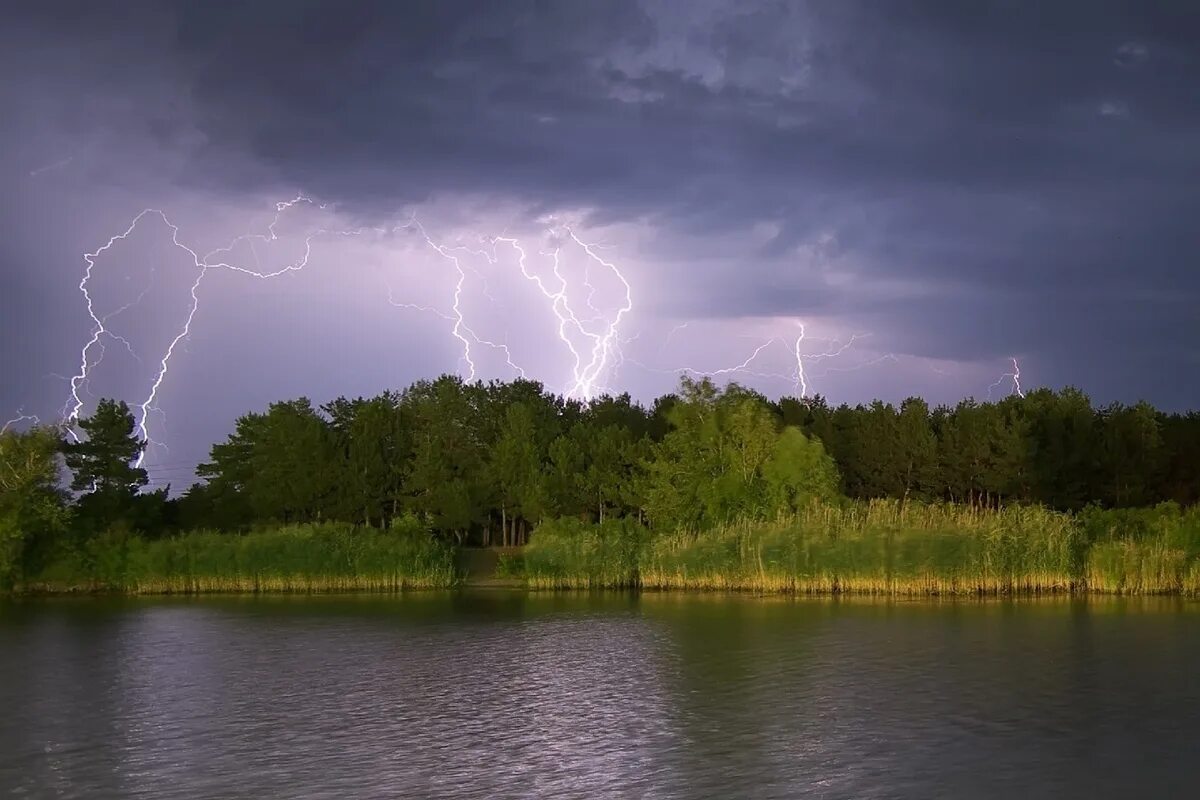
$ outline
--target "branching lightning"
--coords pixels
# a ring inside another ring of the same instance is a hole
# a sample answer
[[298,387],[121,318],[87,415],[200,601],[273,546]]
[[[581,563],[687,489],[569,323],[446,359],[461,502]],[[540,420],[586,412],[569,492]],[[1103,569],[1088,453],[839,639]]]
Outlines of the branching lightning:
[[987,399],[991,399],[994,391],[999,388],[1006,382],[1011,381],[1012,385],[1010,396],[1014,394],[1021,398],[1025,397],[1020,381],[1021,375],[1019,363],[1017,357],[1011,357],[1012,371],[1003,374],[994,382],[988,388]]
[[659,352],[662,352],[670,342],[674,335],[688,328],[691,323],[689,321],[673,326],[668,332],[660,345]]
[[[819,353],[813,353],[805,354],[801,352],[806,330],[803,321],[797,321],[800,332],[794,343],[793,352],[796,364],[794,385],[801,398],[808,397],[808,376],[805,369],[805,360],[818,361],[839,357],[853,346],[858,339],[863,338],[870,334],[852,334],[848,340],[843,344],[836,342],[839,346],[834,349]],[[861,365],[854,368],[859,368],[866,365]]]
[[30,422],[33,426],[37,426],[41,424],[40,418],[36,415],[26,415],[23,408],[17,409],[17,416],[6,421],[0,429],[0,434],[7,432],[13,426],[25,422]]
[[[669,369],[652,368],[640,362],[629,359],[631,363],[647,371],[663,373],[683,373],[713,377],[742,375],[755,378],[784,381],[790,384],[799,397],[809,397],[809,376],[806,362],[817,362],[841,356],[858,341],[870,334],[853,334],[844,343],[838,340],[828,340],[834,346],[822,352],[810,353],[803,351],[806,338],[806,329],[804,321],[794,320],[799,333],[793,340],[779,336],[773,336],[758,344],[743,361],[728,366],[704,369],[687,366],[679,366]],[[795,367],[789,372],[753,370],[752,365],[762,357],[765,352],[774,346],[776,350],[785,349]],[[687,328],[691,322],[686,322],[673,327],[664,338],[660,352],[675,334]],[[842,370],[857,369],[895,356],[888,355]]]
[[[166,416],[158,404],[176,352],[189,337],[200,312],[205,279],[211,270],[226,270],[264,281],[307,268],[317,239],[394,233],[405,230],[420,234],[421,249],[427,248],[450,269],[451,288],[445,304],[423,304],[399,297],[388,284],[387,302],[395,308],[428,313],[449,324],[449,333],[460,349],[461,372],[471,381],[482,371],[479,354],[494,350],[517,377],[528,377],[529,371],[519,363],[506,331],[492,336],[470,312],[470,293],[480,292],[496,305],[487,280],[499,269],[516,267],[518,285],[531,284],[553,316],[551,325],[570,365],[560,393],[585,402],[608,390],[606,383],[626,361],[651,372],[752,378],[785,382],[801,397],[809,397],[812,379],[828,373],[854,370],[897,358],[891,352],[845,366],[823,366],[838,359],[869,334],[857,333],[846,339],[808,339],[804,321],[793,320],[794,332],[761,339],[741,362],[705,369],[683,366],[667,369],[650,367],[625,356],[622,348],[638,338],[621,339],[621,329],[634,307],[634,289],[621,267],[600,253],[602,245],[586,241],[569,225],[552,222],[544,232],[552,244],[546,249],[527,245],[506,231],[497,236],[479,238],[483,249],[439,242],[414,215],[396,225],[341,230],[319,227],[304,234],[301,255],[279,267],[262,266],[259,247],[280,239],[278,228],[285,214],[302,205],[325,209],[302,194],[275,204],[274,214],[261,233],[246,233],[205,254],[182,241],[180,228],[161,209],[145,208],[126,227],[94,251],[84,254],[85,269],[78,285],[91,325],[89,336],[79,352],[78,370],[69,380],[69,391],[62,415],[71,437],[79,439],[72,429],[91,395],[89,380],[104,359],[106,343],[117,342],[143,364],[131,341],[113,328],[114,320],[144,302],[151,288],[148,284],[135,299],[105,314],[99,311],[92,291],[99,261],[146,224],[160,221],[170,232],[171,245],[191,258],[186,305],[163,350],[147,360],[152,366],[146,393],[135,405],[136,433],[150,445],[165,446],[151,438],[151,415],[156,415],[155,430],[166,427]],[[1024,397],[1016,358],[1012,370],[989,388],[989,393],[1011,378],[1015,393]],[[676,337],[690,327],[691,321],[676,325],[658,343],[660,357]],[[245,245],[253,267],[237,263],[236,251]],[[4,429],[36,417],[22,414],[6,423]],[[814,352],[805,348],[822,341],[825,349]],[[140,467],[147,454],[145,449],[136,462]],[[816,376],[812,369],[815,364],[823,364]],[[582,263],[564,262],[572,255]],[[487,263],[487,274],[476,267]]]
[[[632,290],[630,284],[616,265],[598,256],[593,245],[583,242],[569,227],[561,226],[561,232],[584,251],[587,257],[611,271],[624,287],[624,298],[611,320],[605,320],[602,314],[582,321],[573,308],[569,295],[569,283],[561,268],[561,248],[540,253],[551,260],[552,272],[557,283],[556,288],[548,288],[542,277],[529,269],[527,252],[517,238],[502,236],[493,239],[493,249],[496,244],[506,244],[516,252],[518,269],[525,279],[534,284],[543,297],[550,301],[550,308],[557,321],[557,336],[573,358],[572,377],[564,392],[565,396],[588,400],[603,390],[598,381],[614,366],[612,359],[619,356],[618,329],[623,318],[632,308]],[[571,337],[572,330],[592,343],[590,357],[587,361]],[[590,273],[585,272],[584,287],[588,292],[584,303],[596,312],[593,299],[596,289],[590,282]],[[599,320],[607,323],[599,330],[589,330],[589,324]],[[496,258],[494,250],[488,257],[494,265]]]
[[[503,353],[507,364],[518,375],[523,378],[527,376],[526,371],[514,362],[507,343],[499,343],[480,337],[465,321],[461,306],[462,296],[466,279],[466,271],[455,250],[473,253],[465,248],[450,248],[436,243],[428,234],[423,226],[415,218],[408,224],[416,227],[429,247],[453,264],[457,276],[453,296],[452,314],[437,313],[452,322],[452,335],[461,342],[463,349],[463,358],[468,368],[468,380],[474,380],[477,371],[477,367],[471,356],[471,342],[490,347]],[[406,304],[410,307],[422,310],[430,309],[412,304]],[[406,305],[392,302],[393,306],[402,307]],[[486,279],[480,277],[484,282],[484,290],[486,294]]]
[[[180,241],[180,230],[162,210],[150,208],[141,211],[123,232],[112,237],[96,251],[84,254],[86,268],[78,288],[84,299],[87,312],[93,324],[92,335],[81,350],[79,371],[71,378],[64,422],[70,426],[69,435],[78,440],[73,428],[85,403],[79,392],[86,390],[91,372],[103,361],[104,351],[102,340],[106,337],[123,342],[136,359],[130,342],[107,329],[106,322],[144,299],[148,287],[135,300],[102,317],[97,315],[93,298],[89,289],[97,259],[117,244],[127,239],[147,217],[158,217],[171,232],[171,244],[189,255],[197,271],[189,289],[190,303],[182,325],[168,345],[160,359],[148,393],[138,407],[136,429],[146,443],[164,446],[150,437],[147,420],[152,411],[163,412],[155,406],[159,391],[168,374],[171,360],[180,342],[190,335],[192,325],[200,304],[198,290],[210,269],[227,269],[262,279],[273,278],[288,272],[303,269],[311,255],[313,238],[330,232],[323,229],[314,232],[306,238],[304,252],[300,259],[272,272],[251,269],[223,260],[242,242],[249,244],[257,262],[257,253],[253,247],[255,241],[273,241],[278,239],[276,228],[284,212],[301,203],[314,204],[306,197],[299,195],[293,200],[276,203],[276,212],[265,234],[245,234],[237,237],[224,247],[216,249],[201,257],[196,250]],[[140,467],[147,453],[144,449],[135,464]],[[357,235],[360,231],[336,231],[340,235]],[[99,354],[93,361],[91,351],[98,347]]]
[[[172,246],[187,254],[196,272],[189,284],[186,311],[156,363],[147,392],[135,408],[136,433],[149,444],[166,447],[150,437],[150,415],[166,416],[157,403],[177,349],[190,335],[200,307],[204,280],[211,270],[224,269],[264,281],[306,268],[312,256],[314,241],[321,237],[356,237],[371,231],[382,234],[411,228],[419,233],[427,246],[452,266],[454,279],[450,310],[397,300],[388,286],[388,302],[395,307],[427,312],[451,323],[451,335],[461,346],[465,376],[472,381],[478,372],[474,348],[483,347],[498,351],[516,376],[527,377],[528,373],[515,359],[507,341],[485,337],[467,319],[463,302],[470,272],[479,278],[484,294],[491,300],[486,277],[464,261],[466,256],[481,256],[495,266],[497,244],[509,245],[517,255],[517,264],[524,278],[536,284],[558,320],[558,337],[569,351],[573,364],[566,394],[587,401],[601,389],[600,382],[619,358],[619,327],[633,305],[631,286],[616,265],[597,254],[596,247],[580,239],[571,228],[562,225],[551,233],[581,249],[586,258],[583,282],[584,302],[594,315],[583,321],[575,312],[569,284],[558,261],[561,248],[550,254],[557,286],[552,289],[526,264],[526,251],[517,239],[505,236],[481,240],[490,243],[490,252],[437,243],[415,217],[391,227],[367,227],[345,230],[316,229],[306,234],[300,258],[273,269],[263,269],[257,246],[280,239],[277,228],[284,214],[300,204],[325,209],[302,194],[276,204],[273,217],[262,233],[243,234],[204,255],[181,240],[180,229],[161,209],[145,208],[126,227],[94,251],[83,254],[86,267],[78,285],[91,325],[91,334],[80,350],[78,372],[69,379],[69,394],[62,413],[70,436],[79,441],[73,428],[91,394],[88,382],[105,357],[105,341],[118,341],[141,363],[130,340],[111,329],[111,321],[142,302],[151,288],[147,286],[135,299],[107,314],[99,314],[91,288],[99,260],[151,219],[158,219],[170,232]],[[591,269],[597,264],[612,272],[624,289],[618,307],[607,315],[596,305],[597,286],[592,282]],[[236,263],[232,254],[240,245],[248,245],[254,268]],[[590,345],[582,350],[575,343],[581,337]],[[140,467],[146,456],[145,449],[136,462]]]
[[[590,398],[597,388],[596,383],[604,373],[610,356],[618,345],[618,329],[622,319],[633,307],[631,286],[616,265],[602,258],[595,253],[595,246],[581,241],[571,228],[564,227],[565,232],[578,245],[582,248],[589,258],[612,271],[624,287],[624,303],[617,310],[613,318],[603,330],[603,334],[598,336],[590,334],[595,342],[591,361],[582,373],[576,372],[574,386],[567,392],[567,396],[576,395],[585,399]],[[590,302],[594,289],[588,295],[588,305],[594,309]]]

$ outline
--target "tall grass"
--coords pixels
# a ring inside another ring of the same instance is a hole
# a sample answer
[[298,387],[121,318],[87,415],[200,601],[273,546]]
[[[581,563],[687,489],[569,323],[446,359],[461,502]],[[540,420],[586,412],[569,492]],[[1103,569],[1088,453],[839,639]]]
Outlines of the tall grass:
[[27,591],[107,590],[136,594],[225,592],[395,591],[404,589],[450,587],[455,581],[453,549],[434,539],[416,523],[407,520],[384,531],[342,524],[295,525],[237,535],[200,531],[160,540],[148,540],[124,534],[108,534],[90,541],[68,557],[60,558],[24,586]]
[[645,546],[646,529],[632,520],[614,519],[594,526],[574,519],[551,520],[539,525],[524,552],[524,574],[530,588],[547,589],[626,588],[638,585],[638,560]]
[[[521,575],[533,589],[582,589],[615,588],[730,590],[789,593],[842,593],[894,595],[1025,594],[1085,591],[1124,594],[1200,594],[1200,509],[1182,510],[1171,503],[1148,509],[1107,511],[1090,509],[1073,517],[1036,507],[1011,507],[996,511],[957,506],[877,501],[817,506],[771,522],[741,522],[698,533],[654,533],[632,520],[615,519],[596,526],[571,519],[546,521],[535,530],[522,554],[504,561],[504,574]],[[289,526],[236,535],[200,531],[155,541],[116,532],[98,537],[57,558],[17,589],[32,591],[104,590],[137,593],[380,591],[449,587],[457,583],[453,548],[434,539],[418,521],[406,517],[384,531],[339,524]]]
[[526,552],[526,574],[531,588],[616,588],[636,585],[646,589],[713,589],[795,593],[924,594],[1033,594],[1078,591],[1133,593],[1200,593],[1200,512],[1167,507],[1126,512],[1091,512],[1075,517],[1036,507],[1015,506],[996,511],[952,505],[875,502],[812,507],[796,515],[769,522],[736,523],[699,533],[648,534],[625,523],[607,523],[608,529],[561,521],[541,526],[533,534]]
[[645,554],[641,585],[647,588],[702,588],[809,593],[840,592],[878,594],[1034,593],[1067,590],[1074,584],[1072,568],[1076,530],[1067,517],[1038,508],[1012,508],[997,512],[942,505],[920,505],[878,501],[841,507],[819,506],[771,523],[741,523],[696,535],[672,535],[656,539]]
[[1181,510],[1176,504],[1167,503],[1150,509],[1104,511],[1092,510],[1080,516],[1081,529],[1089,544],[1085,561],[1085,581],[1093,591],[1126,594],[1200,594],[1200,509]]

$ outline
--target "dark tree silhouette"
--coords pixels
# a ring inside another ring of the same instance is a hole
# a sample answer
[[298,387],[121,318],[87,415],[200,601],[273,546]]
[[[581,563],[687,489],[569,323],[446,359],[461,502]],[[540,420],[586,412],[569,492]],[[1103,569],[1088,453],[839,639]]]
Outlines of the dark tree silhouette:
[[79,419],[77,425],[86,435],[78,441],[64,441],[63,448],[66,464],[73,474],[71,489],[84,493],[79,502],[81,517],[95,529],[101,529],[133,514],[139,492],[148,482],[146,470],[133,466],[146,444],[135,434],[135,420],[126,403],[102,398],[92,416]]

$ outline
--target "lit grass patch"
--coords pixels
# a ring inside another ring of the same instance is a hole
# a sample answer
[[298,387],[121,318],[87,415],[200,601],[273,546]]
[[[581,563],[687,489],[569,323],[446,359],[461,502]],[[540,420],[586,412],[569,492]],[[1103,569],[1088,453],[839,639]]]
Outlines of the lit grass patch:
[[639,584],[638,561],[646,536],[645,529],[632,520],[616,519],[593,526],[571,518],[545,522],[537,527],[524,551],[524,576],[530,589],[553,589],[630,588]]
[[641,575],[644,588],[740,589],[766,592],[899,594],[1032,593],[1071,589],[1074,528],[1066,517],[1036,508],[1013,508],[998,512],[939,505],[928,506],[879,501],[842,507],[819,506],[771,523],[739,523],[698,534],[674,534],[655,539],[648,549]]

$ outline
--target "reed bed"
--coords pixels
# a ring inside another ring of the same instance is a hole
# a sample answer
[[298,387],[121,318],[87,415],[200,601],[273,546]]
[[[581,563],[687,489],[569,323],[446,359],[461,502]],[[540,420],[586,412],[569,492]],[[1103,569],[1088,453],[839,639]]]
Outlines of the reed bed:
[[647,551],[641,575],[643,588],[733,589],[766,592],[885,594],[966,594],[1039,593],[1069,590],[1073,585],[1072,566],[1075,530],[1068,518],[1037,508],[1015,508],[991,512],[944,505],[927,506],[879,501],[842,507],[814,507],[795,516],[768,523],[739,523],[696,535],[681,534],[657,538]]
[[619,519],[593,525],[573,519],[558,519],[541,524],[525,549],[523,561],[524,576],[528,586],[534,589],[568,589],[631,588],[639,585],[638,562],[645,545],[646,529],[632,520]]
[[1089,544],[1084,564],[1086,585],[1092,591],[1120,594],[1200,594],[1200,509],[1182,510],[1174,504],[1164,504],[1151,509],[1104,511],[1094,511],[1081,515],[1080,522]]
[[286,526],[237,536],[203,531],[151,542],[137,537],[112,535],[97,538],[71,557],[58,561],[24,588],[29,591],[114,591],[132,594],[190,594],[216,592],[292,592],[389,591],[448,587],[456,583],[453,550],[414,525],[404,524],[383,531],[340,524]]
[[640,534],[611,522],[606,532],[572,521],[544,525],[535,530],[526,553],[526,578],[531,589],[580,589],[638,587],[651,590],[714,590],[809,594],[847,593],[871,595],[1029,595],[1090,591],[1110,593],[1200,593],[1200,511],[1183,512],[1172,506],[1117,512],[1093,511],[1074,517],[1037,507],[1017,506],[994,510],[948,505],[875,501],[812,507],[796,515],[768,522],[737,522],[699,533]]

